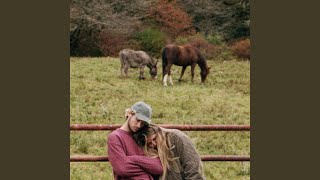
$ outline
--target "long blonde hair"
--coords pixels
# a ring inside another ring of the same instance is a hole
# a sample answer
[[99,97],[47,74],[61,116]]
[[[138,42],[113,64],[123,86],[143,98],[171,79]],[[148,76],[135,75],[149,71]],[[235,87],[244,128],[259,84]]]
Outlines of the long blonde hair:
[[160,127],[155,125],[151,124],[147,130],[147,132],[145,138],[145,142],[147,142],[147,137],[156,134],[156,137],[157,149],[155,149],[148,147],[147,143],[145,143],[144,148],[144,153],[148,156],[155,157],[159,157],[160,160],[162,164],[163,169],[163,173],[160,177],[161,180],[165,180],[165,178],[167,174],[168,169],[170,169],[170,164],[169,162],[174,160],[178,158],[179,157],[174,157],[173,152],[172,154],[171,149],[175,147],[171,145],[171,144],[166,132]]

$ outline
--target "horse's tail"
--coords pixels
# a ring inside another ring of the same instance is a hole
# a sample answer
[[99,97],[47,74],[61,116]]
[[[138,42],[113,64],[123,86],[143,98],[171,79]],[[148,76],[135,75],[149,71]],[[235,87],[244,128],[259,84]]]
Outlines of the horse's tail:
[[162,68],[163,74],[162,72],[163,75],[163,79],[164,77],[164,75],[165,69],[167,65],[167,49],[165,46],[162,51]]

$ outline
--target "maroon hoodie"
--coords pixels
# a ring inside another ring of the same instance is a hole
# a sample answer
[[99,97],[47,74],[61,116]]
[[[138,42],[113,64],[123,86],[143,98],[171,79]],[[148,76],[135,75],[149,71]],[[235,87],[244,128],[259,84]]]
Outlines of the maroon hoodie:
[[115,180],[153,180],[152,175],[162,175],[163,171],[160,159],[158,158],[153,158],[144,156],[143,149],[137,145],[132,136],[132,134],[123,130],[119,128],[109,134],[108,139],[108,152],[109,160],[112,166]]

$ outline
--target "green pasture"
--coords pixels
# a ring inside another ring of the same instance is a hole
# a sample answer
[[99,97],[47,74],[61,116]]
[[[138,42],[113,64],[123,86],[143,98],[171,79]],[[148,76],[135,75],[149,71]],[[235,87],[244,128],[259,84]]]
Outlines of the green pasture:
[[[119,58],[104,57],[106,58],[70,58],[70,124],[121,124],[125,121],[124,116],[124,110],[136,102],[142,100],[149,104],[153,107],[152,121],[157,124],[209,124],[226,125],[230,124],[239,125],[250,125],[250,62],[233,59],[228,61],[214,60],[208,60],[208,65],[212,67],[211,72],[207,78],[206,84],[200,84],[200,67],[196,67],[194,84],[191,83],[191,77],[190,66],[185,72],[182,83],[177,81],[182,67],[172,66],[172,72],[174,86],[163,87],[161,80],[162,76],[161,59],[158,68],[158,76],[157,80],[151,80],[148,67],[144,69],[146,80],[138,80],[138,69],[129,69],[129,78],[120,78],[120,62]],[[250,155],[250,132],[222,132],[218,131],[208,132],[185,132],[192,140],[201,155]],[[70,155],[107,155],[107,149],[106,142],[109,131],[70,131]],[[250,162],[204,162],[205,174],[208,180],[219,180],[250,179]],[[113,179],[111,165],[107,162],[100,162],[96,163],[88,162],[71,162],[70,167],[70,179],[75,180],[102,179],[106,180]]]

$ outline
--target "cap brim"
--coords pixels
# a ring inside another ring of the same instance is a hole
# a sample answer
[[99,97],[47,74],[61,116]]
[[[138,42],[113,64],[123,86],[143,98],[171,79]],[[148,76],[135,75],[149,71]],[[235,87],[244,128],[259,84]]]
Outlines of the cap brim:
[[138,119],[143,121],[149,124],[151,123],[151,120],[145,116],[141,114],[137,113],[135,114]]

